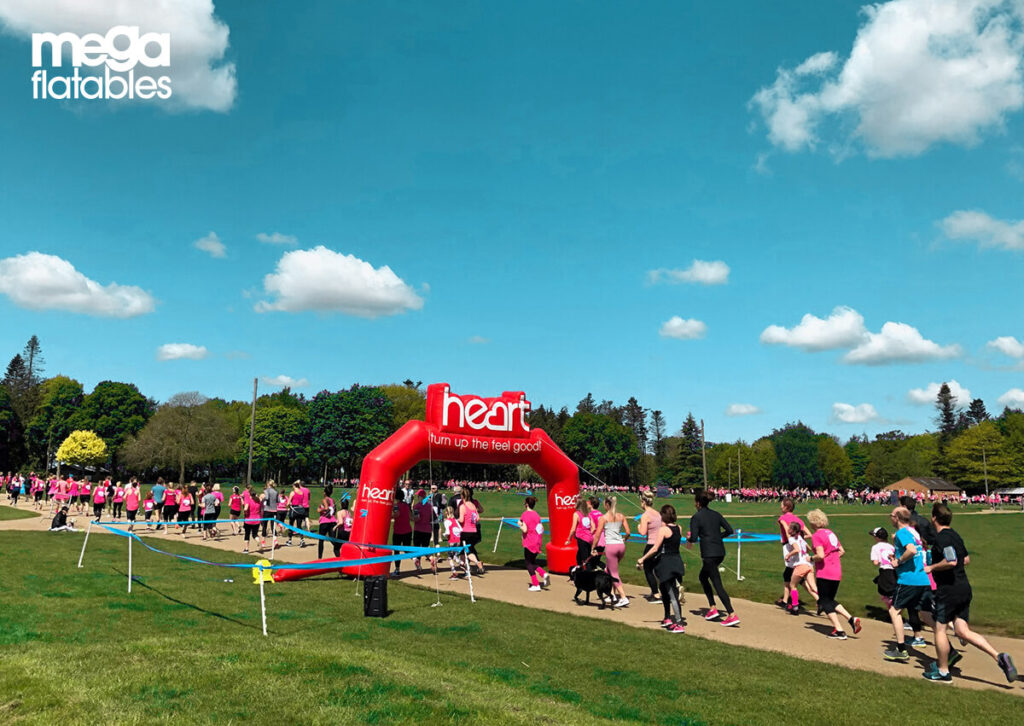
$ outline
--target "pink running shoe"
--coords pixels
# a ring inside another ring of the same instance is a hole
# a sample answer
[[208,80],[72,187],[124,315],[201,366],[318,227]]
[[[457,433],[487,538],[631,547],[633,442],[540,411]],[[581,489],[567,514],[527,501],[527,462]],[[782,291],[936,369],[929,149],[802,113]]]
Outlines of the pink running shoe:
[[660,627],[667,629],[671,627],[675,622],[670,618],[666,618],[660,622]]
[[674,624],[667,628],[667,632],[677,634],[685,634],[685,628],[678,624]]
[[712,608],[704,615],[704,619],[709,621],[717,619],[720,615],[719,610],[718,612],[716,608]]
[[733,626],[737,626],[740,622],[739,618],[734,614],[730,614],[727,618],[720,623],[723,626],[728,627]]

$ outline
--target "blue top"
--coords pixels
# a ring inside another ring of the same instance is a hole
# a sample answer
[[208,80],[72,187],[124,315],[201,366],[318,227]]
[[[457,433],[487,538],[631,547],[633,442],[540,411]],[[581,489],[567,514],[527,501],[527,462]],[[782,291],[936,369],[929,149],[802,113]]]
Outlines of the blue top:
[[164,499],[165,490],[164,486],[160,484],[155,484],[152,488],[153,497],[156,504],[162,504]]
[[914,544],[917,550],[913,558],[905,561],[896,568],[897,584],[912,586],[930,586],[930,579],[923,569],[925,563],[924,546],[920,538],[912,527],[903,527],[896,532],[893,539],[893,544],[895,548],[895,555],[897,559],[902,556],[908,544]]

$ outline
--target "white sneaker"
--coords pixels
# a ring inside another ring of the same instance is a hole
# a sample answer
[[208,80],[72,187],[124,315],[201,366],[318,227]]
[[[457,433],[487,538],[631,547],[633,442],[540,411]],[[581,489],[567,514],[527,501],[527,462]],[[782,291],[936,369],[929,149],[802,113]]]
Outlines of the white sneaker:
[[615,603],[614,607],[623,607],[628,606],[629,602],[628,598],[622,598]]
[[533,592],[537,592],[541,591],[542,588],[538,585],[533,585],[529,586],[528,591]]
[[549,573],[546,572],[543,579],[543,583],[541,583],[545,586],[549,586],[550,584],[550,578]]

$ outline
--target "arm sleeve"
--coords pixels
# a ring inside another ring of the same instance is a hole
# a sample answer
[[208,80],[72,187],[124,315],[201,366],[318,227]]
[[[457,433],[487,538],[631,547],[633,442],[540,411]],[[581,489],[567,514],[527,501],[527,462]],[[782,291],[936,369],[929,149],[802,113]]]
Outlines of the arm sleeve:
[[696,514],[691,516],[689,528],[690,530],[688,538],[687,536],[687,541],[691,542],[697,542],[699,538],[699,521]]
[[734,530],[728,522],[723,516],[719,515],[720,520],[720,524],[723,532],[726,537],[732,536],[734,534]]

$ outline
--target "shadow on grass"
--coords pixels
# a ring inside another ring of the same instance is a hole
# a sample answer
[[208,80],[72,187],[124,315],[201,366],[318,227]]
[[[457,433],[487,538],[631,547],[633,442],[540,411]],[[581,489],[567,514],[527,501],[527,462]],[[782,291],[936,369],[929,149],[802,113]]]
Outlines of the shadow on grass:
[[[211,616],[229,622],[247,629],[251,629],[262,632],[261,627],[243,622],[224,614],[201,607],[192,603],[186,602],[164,592],[140,580],[133,580],[135,586],[141,587],[161,597],[170,602],[187,607],[200,613]],[[127,572],[114,567],[113,570],[123,576],[127,577]],[[272,632],[269,627],[268,633]]]

